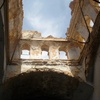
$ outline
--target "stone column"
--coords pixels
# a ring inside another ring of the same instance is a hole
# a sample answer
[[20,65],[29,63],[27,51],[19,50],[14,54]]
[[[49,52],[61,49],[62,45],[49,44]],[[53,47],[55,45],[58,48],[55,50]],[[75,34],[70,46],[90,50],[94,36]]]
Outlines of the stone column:
[[31,45],[30,52],[30,58],[33,59],[41,59],[41,46],[37,45],[33,45],[32,47]]
[[52,59],[59,59],[59,49],[58,51],[59,48],[55,46],[50,46],[49,49],[49,58]]

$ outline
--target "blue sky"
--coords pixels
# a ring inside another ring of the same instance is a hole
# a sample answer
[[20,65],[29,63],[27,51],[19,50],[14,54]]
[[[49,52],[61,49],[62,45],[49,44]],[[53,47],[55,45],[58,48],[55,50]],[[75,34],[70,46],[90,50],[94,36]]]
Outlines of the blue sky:
[[70,4],[71,0],[23,0],[24,13],[23,26],[23,30],[35,30],[41,32],[43,37],[45,37],[49,35],[51,35],[55,37],[66,37],[66,35],[65,34],[69,25],[70,20],[71,16],[70,8],[69,7],[69,2]]

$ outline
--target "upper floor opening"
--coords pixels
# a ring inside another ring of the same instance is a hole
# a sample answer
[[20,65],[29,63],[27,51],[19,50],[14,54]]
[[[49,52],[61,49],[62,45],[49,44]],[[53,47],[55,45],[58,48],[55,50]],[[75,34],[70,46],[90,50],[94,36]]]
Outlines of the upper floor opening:
[[62,37],[65,38],[66,36],[67,27],[68,27],[70,21],[71,15],[71,11],[69,7],[69,3],[72,1],[68,0],[23,0],[24,17],[23,22],[23,30],[38,30],[41,34],[42,32],[42,37],[46,37],[50,35],[52,35],[54,37],[60,37],[58,38]]

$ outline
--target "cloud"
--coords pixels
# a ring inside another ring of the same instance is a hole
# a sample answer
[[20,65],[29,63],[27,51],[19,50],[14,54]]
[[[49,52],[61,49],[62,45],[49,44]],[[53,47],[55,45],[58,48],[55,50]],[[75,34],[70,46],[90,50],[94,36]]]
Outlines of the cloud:
[[[25,11],[24,16],[23,30],[29,30],[27,29],[36,30],[42,33],[42,36],[47,37],[45,36],[52,35],[56,37],[65,37],[65,33],[69,24],[70,16],[70,11],[68,6],[69,2],[69,0],[68,1],[66,0],[30,0],[31,3],[29,4],[28,0],[23,0],[24,6]],[[29,24],[29,28],[28,26]]]

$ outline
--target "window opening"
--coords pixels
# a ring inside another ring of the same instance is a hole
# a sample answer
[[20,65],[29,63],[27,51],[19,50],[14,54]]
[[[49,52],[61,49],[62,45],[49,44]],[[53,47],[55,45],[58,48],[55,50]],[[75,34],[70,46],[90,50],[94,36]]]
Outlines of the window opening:
[[93,27],[94,24],[92,20],[90,20],[90,27]]
[[21,59],[29,59],[30,55],[30,54],[29,50],[22,50],[21,57]]
[[24,43],[21,47],[21,53],[20,58],[23,59],[29,59],[30,57],[30,45],[26,43]]
[[64,51],[60,51],[60,59],[67,59],[66,52]]
[[68,52],[68,59],[70,60],[74,60],[72,59],[77,60],[78,60],[80,56],[80,51],[81,51],[79,47],[78,48],[76,47],[71,47],[69,51]]
[[42,59],[49,59],[48,52],[46,51],[42,51]]

